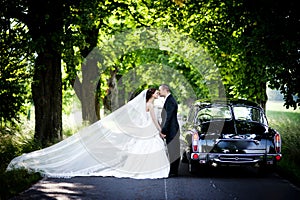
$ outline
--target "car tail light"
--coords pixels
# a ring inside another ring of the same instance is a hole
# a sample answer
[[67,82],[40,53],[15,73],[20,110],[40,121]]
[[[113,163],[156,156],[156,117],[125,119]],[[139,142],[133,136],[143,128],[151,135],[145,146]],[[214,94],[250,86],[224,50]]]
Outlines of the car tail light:
[[276,153],[280,153],[281,151],[281,138],[279,133],[276,133],[274,137],[274,139],[275,149]]
[[192,141],[192,146],[193,152],[197,152],[198,150],[198,146],[199,136],[197,132],[195,132],[197,131],[193,132]]
[[198,160],[199,159],[199,155],[197,154],[193,154],[193,158],[194,160]]
[[280,155],[276,155],[275,157],[276,161],[280,161],[281,160],[281,156]]

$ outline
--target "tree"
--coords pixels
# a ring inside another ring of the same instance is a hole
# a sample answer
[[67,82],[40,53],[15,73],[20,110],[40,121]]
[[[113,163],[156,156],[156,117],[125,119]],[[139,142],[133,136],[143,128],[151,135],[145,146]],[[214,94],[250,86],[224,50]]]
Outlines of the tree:
[[30,101],[30,92],[28,91],[30,87],[31,77],[31,70],[32,66],[31,62],[32,56],[29,51],[28,46],[29,39],[28,38],[28,30],[24,24],[19,21],[10,19],[2,18],[1,20],[0,29],[2,30],[0,33],[0,49],[1,47],[0,56],[0,87],[1,85],[0,94],[1,103],[0,106],[0,123],[14,122],[18,121],[20,117],[20,113],[25,113],[26,109],[25,105]]
[[[97,76],[95,76],[97,69],[95,60],[93,65],[83,68],[86,64],[82,65],[82,79],[80,82],[75,72],[71,74],[75,75],[71,80],[75,81],[75,87],[79,87],[81,91],[89,91],[91,95],[84,95],[89,97],[86,101],[82,101],[82,106],[87,108],[88,112],[92,112],[90,116],[95,116],[95,108],[99,100],[94,101],[93,96],[102,97],[104,109],[113,110],[119,106],[113,106],[118,104],[119,98],[114,98],[119,91],[117,82],[122,81],[121,77],[128,72],[131,68],[126,67],[130,65],[136,67],[135,62],[128,65],[124,64],[123,55],[135,50],[134,49],[135,44],[130,44],[130,40],[124,39],[115,40],[110,46],[109,55],[106,57],[113,57],[112,64],[108,64],[103,57],[99,56],[100,60],[98,63],[102,68],[98,74],[101,74],[101,79],[97,83]],[[101,23],[105,23],[105,26],[99,26],[101,34],[99,40],[100,45],[108,38],[112,35],[115,37],[122,34],[122,30],[129,28],[134,32],[135,29],[144,26],[150,27],[153,26],[162,28],[166,26],[170,28],[173,20],[169,16],[171,12],[175,12],[178,7],[177,5],[169,1],[156,1],[152,3],[149,1],[136,1],[132,2],[121,2],[118,7],[113,7],[109,10],[115,14],[101,17]],[[202,87],[200,83],[201,79],[196,80],[198,76],[191,78],[195,73],[191,72],[191,68],[185,68],[184,60],[179,61],[175,59],[176,64],[172,64],[172,61],[169,61],[169,65],[174,67],[174,69],[182,72],[187,76],[190,72],[189,79],[192,85],[198,85],[194,89],[199,91]],[[137,30],[139,37],[132,40],[139,41],[147,34],[147,31],[139,34]],[[83,118],[91,122],[95,120],[84,116],[88,116],[83,110]],[[112,48],[122,52],[124,52],[117,56],[113,56],[114,51]],[[93,83],[88,87],[83,87],[85,83]],[[84,63],[92,61],[94,56],[90,59],[88,58]],[[148,52],[150,60],[151,58],[151,53],[156,50]],[[159,49],[159,44],[152,48]],[[147,45],[139,47],[140,48],[147,48]],[[121,45],[123,49],[121,51],[119,45]],[[97,95],[95,89],[96,87],[98,90]],[[76,93],[81,97],[80,92]],[[124,31],[124,35],[126,36],[126,31]],[[144,39],[148,41],[149,37]],[[81,44],[85,43],[83,39]],[[162,50],[161,52],[162,56],[164,53]],[[75,69],[74,67],[70,67],[71,69]],[[90,72],[90,76],[86,75]],[[181,32],[178,32],[180,37]],[[102,71],[103,67],[106,70]],[[145,54],[143,57],[147,57]],[[67,66],[73,66],[68,64]],[[165,29],[167,34],[167,29]],[[157,38],[152,39],[157,40]],[[117,31],[121,32],[120,34]]]
[[[61,65],[62,40],[64,32],[64,18],[67,13],[65,12],[68,6],[64,1],[53,0],[51,1],[36,1],[30,0],[8,1],[4,0],[1,7],[4,12],[3,18],[8,19],[6,20],[16,19],[26,25],[28,29],[29,41],[28,48],[32,56],[35,55],[34,64],[32,88],[32,96],[35,108],[36,125],[35,130],[35,137],[44,145],[62,138],[62,88]],[[9,41],[3,41],[7,43]],[[16,56],[17,58],[21,56]]]
[[[191,40],[178,32],[167,29],[143,28],[132,31],[124,32],[114,36],[111,42],[104,44],[101,50],[106,67],[112,66],[118,69],[118,73],[121,77],[119,81],[126,85],[123,77],[132,71],[143,66],[145,67],[133,73],[130,84],[127,88],[133,89],[138,86],[136,84],[145,85],[149,84],[151,85],[155,85],[154,79],[158,85],[163,82],[174,83],[172,85],[176,87],[179,93],[188,94],[194,93],[199,98],[215,97],[216,95],[211,91],[216,91],[219,87],[212,87],[218,78],[214,65],[209,57],[195,41]],[[186,79],[192,88],[188,93],[183,89],[183,85],[177,85],[183,83]],[[156,65],[159,76],[155,73],[147,73],[147,68],[149,68]],[[174,74],[181,75],[181,80],[178,79]],[[180,99],[184,99],[186,97],[179,97]],[[170,80],[171,76],[175,81]],[[147,79],[147,83],[142,82]]]
[[[150,1],[142,1],[139,0],[131,2],[125,1],[102,2],[98,4],[89,5],[87,6],[85,2],[80,7],[85,10],[89,10],[89,12],[80,13],[83,17],[78,18],[78,15],[70,15],[69,18],[72,27],[76,28],[78,31],[72,34],[72,37],[70,41],[75,41],[70,44],[70,48],[78,47],[78,52],[70,51],[65,53],[64,60],[67,64],[67,69],[69,76],[67,80],[75,89],[77,95],[81,101],[82,109],[82,116],[84,121],[94,122],[100,118],[99,109],[101,101],[106,110],[115,110],[110,106],[118,104],[116,99],[118,98],[112,99],[114,95],[110,94],[118,92],[116,81],[121,75],[118,71],[124,71],[121,66],[115,65],[106,66],[102,61],[101,54],[98,58],[98,62],[93,57],[99,55],[94,48],[96,47],[97,42],[100,43],[108,37],[129,28],[135,29],[133,28],[144,26],[152,26],[155,19],[160,17],[154,8],[161,7],[160,9],[163,10],[160,1],[156,1],[153,5]],[[81,66],[81,81],[78,77],[78,67],[74,66]],[[97,77],[101,75],[107,77],[104,79],[100,79]],[[96,51],[96,55],[91,55],[94,51]],[[102,69],[98,69],[99,65],[100,64]],[[101,35],[97,35],[99,31]]]
[[274,89],[279,89],[284,96],[285,104],[287,108],[291,107],[295,108],[300,105],[300,99],[298,98],[300,94],[300,54],[299,50],[300,46],[300,16],[297,8],[298,2],[295,0],[290,0],[283,2],[279,0],[271,1],[272,0],[259,1],[256,0],[252,1],[246,1],[245,6],[248,12],[249,19],[253,22],[246,28],[244,37],[243,37],[245,45],[249,46],[247,54],[253,60],[259,62],[264,69],[270,87]]
[[[117,9],[126,7],[126,4],[121,1],[99,1],[95,0],[88,3],[84,1],[79,1],[77,5],[70,6],[70,15],[67,16],[65,27],[66,33],[64,42],[67,48],[63,53],[63,59],[66,64],[66,69],[68,76],[65,80],[66,85],[73,87],[82,105],[82,116],[83,120],[92,123],[100,119],[100,103],[99,92],[101,83],[99,81],[100,72],[98,68],[99,57],[97,57],[99,54],[92,51],[97,47],[99,36],[99,29],[109,30],[107,22],[109,16],[114,15]],[[81,80],[78,78],[78,73],[81,69]]]
[[[112,15],[112,9],[122,5],[115,1],[107,1],[103,2],[98,0],[90,1],[86,2],[78,0],[72,1],[60,1],[56,0],[46,1],[21,0],[15,1],[11,1],[3,0],[1,8],[3,11],[3,18],[9,20],[16,19],[25,24],[28,30],[29,41],[28,48],[32,56],[34,55],[34,64],[32,90],[32,96],[35,108],[36,125],[35,130],[35,136],[44,146],[62,138],[62,85],[61,62],[63,57],[67,65],[67,71],[70,76],[69,80],[73,85],[75,80],[76,68],[96,45],[98,37],[99,27],[103,25],[101,20],[107,15]],[[91,90],[84,90],[86,86],[81,85],[76,91],[80,99],[87,104],[94,100],[90,93],[83,93]],[[95,116],[86,116],[92,122],[96,120]],[[97,67],[95,62],[86,65]],[[83,84],[89,86],[89,78]],[[87,110],[87,113],[94,113]],[[99,74],[93,73],[94,76]],[[20,57],[16,54],[16,58]]]
[[[84,118],[92,122],[99,118],[94,110],[99,110],[99,98],[103,99],[110,92],[116,90],[116,84],[108,84],[118,81],[120,77],[128,72],[129,60],[124,55],[136,56],[136,60],[146,55],[138,51],[129,49],[110,64],[97,60],[84,60],[96,46],[100,44],[103,38],[98,35],[109,37],[125,29],[133,29],[141,27],[158,27],[176,31],[183,36],[188,35],[208,50],[220,72],[228,96],[250,98],[262,104],[266,102],[265,87],[269,81],[271,87],[278,88],[285,94],[286,105],[296,107],[299,100],[292,97],[299,95],[299,30],[293,31],[293,27],[299,28],[299,19],[294,0],[283,4],[277,0],[265,3],[254,1],[206,0],[197,2],[176,0],[175,3],[167,0],[159,1],[142,0],[128,1],[121,0],[105,1],[94,0],[86,2],[78,0],[72,1],[47,1],[19,0],[13,1],[3,0],[1,4],[2,19],[6,22],[16,21],[24,24],[24,35],[26,43],[24,51],[28,52],[28,60],[34,57],[34,64],[32,90],[32,97],[34,101],[36,116],[36,124],[35,137],[45,144],[61,138],[62,126],[61,120],[62,100],[62,84],[67,87],[76,84],[77,73],[80,68],[90,70],[83,70],[82,79],[78,84],[76,92],[82,102],[88,102],[84,107]],[[154,59],[159,57],[166,58],[168,65],[172,66],[190,80],[192,84],[199,85],[193,77],[197,77],[192,68],[184,60],[184,55],[179,59],[174,59],[174,55],[170,54],[166,56],[168,50],[160,48],[161,52],[150,51],[146,53],[158,55]],[[61,62],[62,58],[66,64],[66,69],[69,76],[66,82],[62,82],[61,71]],[[210,73],[208,82],[221,85],[215,77]],[[11,36],[1,38],[4,44],[8,44]],[[168,45],[179,44],[171,39]],[[144,32],[140,36],[146,35],[146,41],[150,33]],[[99,72],[99,66],[108,70]],[[93,87],[98,88],[97,93],[89,88]],[[14,53],[14,58],[21,59],[18,55]],[[83,74],[91,70],[92,74]],[[16,68],[22,67],[14,63]],[[287,34],[281,30],[288,30]],[[191,65],[198,65],[200,61]],[[94,79],[98,80],[91,84]]]
[[173,18],[178,19],[181,14],[181,17],[177,24],[178,28],[183,28],[189,35],[207,48],[214,59],[221,72],[226,91],[228,97],[234,97],[245,98],[256,101],[264,107],[267,100],[266,91],[266,84],[269,83],[271,87],[276,88],[281,90],[285,97],[286,105],[296,107],[296,103],[300,100],[294,97],[299,95],[299,39],[299,16],[296,10],[296,2],[293,0],[287,2],[275,1],[243,1],[207,0],[195,3],[191,1],[186,1],[180,10],[180,14],[172,12]]

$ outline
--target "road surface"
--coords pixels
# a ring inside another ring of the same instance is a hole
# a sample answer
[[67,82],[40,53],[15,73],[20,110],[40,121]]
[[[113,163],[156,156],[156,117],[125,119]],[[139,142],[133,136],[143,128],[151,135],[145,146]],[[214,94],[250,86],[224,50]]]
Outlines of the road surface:
[[247,200],[257,200],[261,199],[278,200],[284,199],[293,200],[300,199],[300,189],[275,173],[272,173],[264,176],[260,176],[255,169],[247,167],[222,168],[214,169],[202,175],[190,175],[188,172],[187,164],[181,164],[179,177],[165,179],[147,180],[124,179],[108,177],[77,177],[66,179],[45,178],[34,185],[29,189],[13,199],[68,199],[81,199],[88,200],[99,199],[103,200],[107,199],[111,200],[116,199],[149,199],[162,200],[183,199],[232,200],[236,199]]

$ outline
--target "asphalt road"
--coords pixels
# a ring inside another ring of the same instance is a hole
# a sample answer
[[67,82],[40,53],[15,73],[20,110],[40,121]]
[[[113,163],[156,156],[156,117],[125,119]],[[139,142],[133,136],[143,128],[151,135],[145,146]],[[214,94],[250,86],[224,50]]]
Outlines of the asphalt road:
[[239,168],[221,168],[213,169],[200,175],[189,175],[187,168],[187,164],[181,164],[179,177],[165,179],[147,180],[124,179],[108,177],[76,177],[68,179],[62,179],[46,178],[40,181],[29,189],[13,199],[102,199],[153,199],[157,200],[162,199],[204,199],[211,200],[244,199],[248,200],[253,199],[257,200],[262,199],[276,200],[287,199],[287,200],[300,199],[300,189],[286,180],[274,173],[263,176],[259,175],[255,169],[247,167]]

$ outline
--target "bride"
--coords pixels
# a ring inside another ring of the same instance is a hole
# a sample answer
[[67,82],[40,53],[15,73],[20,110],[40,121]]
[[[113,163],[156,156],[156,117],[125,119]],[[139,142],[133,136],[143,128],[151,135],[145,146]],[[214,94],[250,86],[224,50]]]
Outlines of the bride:
[[139,179],[147,179],[164,178],[168,177],[170,166],[164,141],[160,135],[161,128],[156,118],[153,104],[154,100],[158,98],[158,90],[151,88],[142,92],[136,97],[123,106],[101,120],[83,129],[77,133],[58,143],[46,148],[16,157],[10,163],[6,169],[9,170],[16,168],[25,168],[31,171],[40,172],[43,176],[52,177],[96,176],[106,176],[123,177]]

